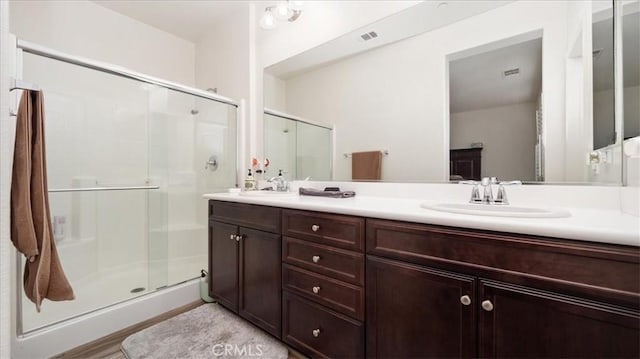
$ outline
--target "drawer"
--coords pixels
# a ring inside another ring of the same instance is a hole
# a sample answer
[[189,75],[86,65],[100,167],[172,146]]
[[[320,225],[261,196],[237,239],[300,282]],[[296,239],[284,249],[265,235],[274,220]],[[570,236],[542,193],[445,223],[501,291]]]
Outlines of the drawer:
[[637,247],[624,246],[557,239],[526,235],[460,229],[438,226],[373,219],[367,219],[366,244],[368,254],[459,271],[464,267],[477,275],[509,282],[516,280],[518,284],[536,287],[552,291],[562,291],[570,295],[585,296],[608,302],[617,301],[621,304],[637,307],[640,290],[640,267]]
[[283,235],[311,241],[318,243],[362,252],[364,248],[364,227],[365,223],[363,218],[350,216],[329,214],[313,212],[292,210],[283,210]]
[[289,265],[284,264],[283,267],[283,279],[282,277],[283,288],[311,300],[324,305],[339,312],[353,317],[364,322],[364,291],[362,287],[339,281],[331,278]]
[[345,316],[324,308],[319,305],[284,291],[283,296],[283,310],[284,316],[283,341],[305,354],[312,357],[333,358],[364,358],[364,328],[363,324]]
[[282,210],[279,208],[230,202],[209,200],[209,219],[238,225],[245,227],[261,230],[274,233],[280,233],[281,229],[281,216]]
[[283,250],[282,257],[284,262],[317,272],[339,280],[359,285],[364,285],[364,255],[360,253],[345,250],[288,237],[284,237],[282,246]]

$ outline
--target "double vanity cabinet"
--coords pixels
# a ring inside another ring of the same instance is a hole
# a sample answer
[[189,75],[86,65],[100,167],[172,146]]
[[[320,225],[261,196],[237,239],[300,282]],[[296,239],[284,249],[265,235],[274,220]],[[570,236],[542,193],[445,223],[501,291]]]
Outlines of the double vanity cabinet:
[[209,200],[209,252],[210,294],[221,304],[301,352],[312,357],[427,358],[432,357],[638,357],[640,353],[640,256],[638,247],[604,244],[455,228],[223,201]]

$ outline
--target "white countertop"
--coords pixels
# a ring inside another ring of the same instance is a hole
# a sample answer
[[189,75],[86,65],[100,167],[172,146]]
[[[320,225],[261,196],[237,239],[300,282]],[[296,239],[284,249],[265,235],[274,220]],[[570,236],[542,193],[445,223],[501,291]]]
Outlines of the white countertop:
[[571,212],[571,216],[566,218],[512,218],[448,213],[421,208],[420,205],[425,199],[391,198],[387,197],[359,196],[344,199],[324,198],[305,196],[277,197],[268,198],[244,196],[226,193],[215,193],[202,195],[207,199],[316,211],[429,224],[507,232],[605,243],[640,246],[640,218],[611,209],[575,208],[563,208]]

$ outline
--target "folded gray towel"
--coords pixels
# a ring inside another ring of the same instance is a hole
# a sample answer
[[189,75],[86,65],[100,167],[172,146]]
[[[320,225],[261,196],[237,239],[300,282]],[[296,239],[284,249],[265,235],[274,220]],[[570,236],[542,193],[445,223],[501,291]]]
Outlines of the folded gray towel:
[[299,195],[316,196],[322,197],[339,198],[350,198],[355,196],[357,194],[353,191],[324,191],[311,188],[307,188],[299,187]]

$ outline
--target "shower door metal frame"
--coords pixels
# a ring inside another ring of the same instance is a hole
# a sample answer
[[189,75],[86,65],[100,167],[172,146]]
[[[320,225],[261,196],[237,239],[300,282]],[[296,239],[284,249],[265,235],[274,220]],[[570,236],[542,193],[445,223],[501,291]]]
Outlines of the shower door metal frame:
[[122,67],[64,53],[23,40],[17,39],[16,46],[25,52],[53,59],[107,73],[159,86],[199,97],[208,99],[238,107],[238,102],[229,98],[188,86],[150,76]]

